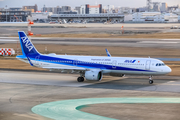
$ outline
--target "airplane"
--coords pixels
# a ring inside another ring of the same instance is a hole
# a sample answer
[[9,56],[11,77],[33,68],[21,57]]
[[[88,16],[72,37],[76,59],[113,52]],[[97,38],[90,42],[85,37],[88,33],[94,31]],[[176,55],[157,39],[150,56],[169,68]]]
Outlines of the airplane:
[[171,72],[171,68],[166,65],[161,61],[157,59],[149,58],[127,57],[110,57],[90,56],[86,56],[66,55],[46,54],[42,54],[38,52],[32,43],[27,36],[24,31],[19,31],[18,33],[21,46],[22,52],[23,55],[16,56],[16,58],[22,61],[30,64],[31,66],[41,68],[47,69],[51,71],[55,70],[59,70],[61,72],[79,73],[81,75],[77,79],[78,82],[83,82],[85,77],[86,80],[99,81],[101,81],[103,77],[104,73],[113,76],[117,76],[122,77],[125,75],[148,75],[149,77],[149,84],[153,84],[153,80],[152,77],[158,75],[163,75],[167,74]]

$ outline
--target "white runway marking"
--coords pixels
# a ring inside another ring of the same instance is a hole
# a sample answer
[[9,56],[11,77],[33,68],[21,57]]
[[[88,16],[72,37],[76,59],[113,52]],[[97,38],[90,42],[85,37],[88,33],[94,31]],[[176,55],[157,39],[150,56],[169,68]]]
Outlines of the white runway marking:
[[157,41],[142,41],[140,42],[136,42],[139,43],[150,43],[155,44],[153,43],[162,44],[176,44],[180,42],[169,42]]
[[18,40],[6,39],[0,39],[0,41],[18,41]]
[[159,40],[171,41],[180,41],[180,39],[161,39]]
[[[18,37],[0,37],[0,39],[18,39]],[[9,34],[8,33],[8,35],[9,35]]]
[[[8,40],[7,39],[18,39],[19,40],[19,37],[0,37],[0,39]],[[52,38],[47,38],[47,37],[31,37],[31,39],[52,39]],[[54,39],[54,38],[53,38]],[[57,38],[56,39],[57,39]]]
[[169,83],[172,82],[176,82],[174,81],[169,81]]

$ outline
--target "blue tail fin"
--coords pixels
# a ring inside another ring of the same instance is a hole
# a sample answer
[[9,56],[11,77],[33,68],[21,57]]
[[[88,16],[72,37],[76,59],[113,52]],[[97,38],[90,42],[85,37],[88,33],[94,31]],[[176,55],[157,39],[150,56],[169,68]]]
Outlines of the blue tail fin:
[[105,49],[108,57],[111,57],[111,55],[107,49]]
[[18,34],[19,34],[19,38],[20,42],[23,55],[26,56],[29,54],[29,55],[32,54],[39,54],[39,53],[34,46],[27,36],[24,31],[19,31]]

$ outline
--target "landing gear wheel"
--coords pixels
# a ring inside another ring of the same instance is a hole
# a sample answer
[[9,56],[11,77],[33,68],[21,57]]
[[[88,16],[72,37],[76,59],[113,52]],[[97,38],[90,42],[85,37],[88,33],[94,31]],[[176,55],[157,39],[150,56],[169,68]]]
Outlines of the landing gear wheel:
[[78,77],[77,80],[79,82],[84,82],[84,77]]
[[149,84],[153,84],[153,80],[149,80]]

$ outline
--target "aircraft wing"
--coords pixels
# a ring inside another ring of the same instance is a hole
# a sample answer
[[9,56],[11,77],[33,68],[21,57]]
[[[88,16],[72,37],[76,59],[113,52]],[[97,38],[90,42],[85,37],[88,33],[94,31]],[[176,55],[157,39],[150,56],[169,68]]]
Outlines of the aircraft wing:
[[88,71],[89,69],[84,68],[70,67],[43,67],[44,69],[57,70],[67,70],[70,71],[68,70],[81,71]]

